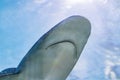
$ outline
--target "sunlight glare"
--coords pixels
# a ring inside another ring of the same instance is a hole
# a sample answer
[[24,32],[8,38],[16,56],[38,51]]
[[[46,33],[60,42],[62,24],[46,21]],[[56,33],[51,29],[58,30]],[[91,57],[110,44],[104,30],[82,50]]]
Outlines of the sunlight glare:
[[86,5],[90,4],[94,2],[94,0],[66,0],[64,1],[64,5],[65,5],[67,9],[71,9],[73,6],[78,5],[78,6],[86,4],[84,5]]
[[66,1],[69,5],[73,5],[81,3],[81,4],[90,3],[94,1],[92,0],[66,0]]

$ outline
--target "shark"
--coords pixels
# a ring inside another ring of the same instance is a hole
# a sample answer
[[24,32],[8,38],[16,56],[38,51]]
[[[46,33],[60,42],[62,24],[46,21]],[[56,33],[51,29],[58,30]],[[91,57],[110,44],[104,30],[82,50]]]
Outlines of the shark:
[[74,67],[78,60],[87,42],[91,32],[91,25],[89,21],[89,20],[84,17],[78,15],[74,15],[67,18],[60,22],[56,25],[50,30],[41,37],[33,46],[24,57],[16,68],[9,68],[4,70],[0,72],[0,80],[66,80],[66,79]]

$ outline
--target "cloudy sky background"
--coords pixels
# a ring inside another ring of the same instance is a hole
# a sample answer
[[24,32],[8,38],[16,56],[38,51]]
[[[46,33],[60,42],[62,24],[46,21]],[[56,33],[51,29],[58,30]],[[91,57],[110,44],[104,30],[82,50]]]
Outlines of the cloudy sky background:
[[118,0],[0,0],[0,71],[6,68],[12,67],[16,67],[24,56],[38,39],[51,28],[59,22],[64,19],[70,16],[75,15],[80,15],[86,17],[90,21],[92,26],[92,30],[91,35],[87,44],[78,62],[73,70],[67,79],[68,80],[116,80],[120,79],[120,26],[120,1]]

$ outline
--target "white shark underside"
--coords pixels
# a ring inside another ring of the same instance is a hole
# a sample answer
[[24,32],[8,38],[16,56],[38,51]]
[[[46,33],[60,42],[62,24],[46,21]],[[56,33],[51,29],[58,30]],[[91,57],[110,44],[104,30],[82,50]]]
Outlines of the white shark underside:
[[73,68],[77,61],[87,41],[90,34],[91,28],[90,22],[85,18],[80,16],[72,16],[64,20],[58,24],[48,32],[40,38],[30,50],[23,59],[17,68],[7,69],[1,72],[0,75],[0,80],[65,80]]

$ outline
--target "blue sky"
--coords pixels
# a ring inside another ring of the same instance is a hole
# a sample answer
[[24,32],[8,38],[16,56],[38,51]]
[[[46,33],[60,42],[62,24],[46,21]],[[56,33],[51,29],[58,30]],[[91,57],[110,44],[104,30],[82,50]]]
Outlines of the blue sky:
[[37,40],[46,32],[55,25],[62,20],[72,15],[80,15],[85,17],[89,19],[91,23],[92,27],[92,30],[91,35],[87,44],[78,62],[73,70],[67,80],[109,80],[118,79],[119,72],[118,74],[113,67],[119,66],[117,67],[120,67],[120,39],[119,41],[120,35],[120,9],[119,11],[120,6],[119,5],[120,1],[118,0],[0,0],[0,53],[0,71],[6,68],[12,67],[16,67],[19,63],[23,57]]

